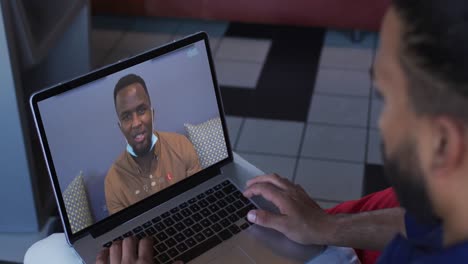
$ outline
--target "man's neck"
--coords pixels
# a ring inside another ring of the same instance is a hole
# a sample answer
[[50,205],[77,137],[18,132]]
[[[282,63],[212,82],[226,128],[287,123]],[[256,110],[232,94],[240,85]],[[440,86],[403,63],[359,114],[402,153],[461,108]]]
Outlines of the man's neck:
[[462,242],[468,242],[468,230],[466,226],[466,221],[465,223],[464,221],[465,225],[464,227],[456,228],[451,228],[444,224],[443,231],[443,243],[444,247],[447,247],[455,245]]
[[140,168],[143,172],[147,172],[150,169],[151,163],[152,160],[154,155],[152,151],[148,151],[146,154],[138,156],[139,157],[133,157],[136,162]]
[[439,193],[439,201],[437,205],[440,217],[442,218],[443,232],[443,245],[446,247],[468,241],[468,194],[466,190],[468,187],[468,160],[464,160],[462,163],[464,167],[459,169],[458,173],[451,176],[452,181],[442,181],[437,184],[441,190]]
[[[467,226],[468,218],[468,205],[465,200],[461,201],[457,201],[458,207],[453,207],[454,209],[450,211],[450,215],[443,220],[443,243],[444,247],[451,246],[468,240],[468,224]],[[462,205],[462,207],[459,206]]]

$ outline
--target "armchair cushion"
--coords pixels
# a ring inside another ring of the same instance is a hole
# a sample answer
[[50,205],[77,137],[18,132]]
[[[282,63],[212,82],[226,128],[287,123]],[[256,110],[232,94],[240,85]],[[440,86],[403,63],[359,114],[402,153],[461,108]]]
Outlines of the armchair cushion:
[[227,149],[223,132],[221,121],[219,117],[208,120],[209,121],[196,125],[188,124],[184,124],[189,139],[192,143],[199,157],[200,163],[203,169],[204,168],[208,167],[219,161],[228,157]]
[[88,200],[85,186],[83,177],[81,172],[67,187],[63,193],[64,202],[71,227],[73,233],[77,232],[93,224],[93,220]]

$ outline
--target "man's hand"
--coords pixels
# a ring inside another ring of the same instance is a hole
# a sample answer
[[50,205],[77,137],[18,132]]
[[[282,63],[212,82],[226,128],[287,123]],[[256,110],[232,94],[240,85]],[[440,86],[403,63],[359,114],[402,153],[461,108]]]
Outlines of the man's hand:
[[96,264],[108,264],[106,263],[115,264],[153,264],[153,254],[152,241],[149,237],[138,241],[135,237],[127,237],[122,242],[118,241],[113,243],[110,249],[105,249],[101,251],[96,260]]
[[302,187],[296,184],[291,183],[290,181],[275,174],[269,175],[259,176],[247,182],[247,188],[244,192],[244,196],[249,198],[259,195],[276,205],[280,209],[280,214],[276,214],[262,210],[253,210],[248,213],[248,217],[249,221],[262,226],[274,229],[282,233],[287,237],[292,240],[302,244],[329,244],[329,238],[334,232],[333,216],[328,215],[322,210],[318,204],[309,197]]

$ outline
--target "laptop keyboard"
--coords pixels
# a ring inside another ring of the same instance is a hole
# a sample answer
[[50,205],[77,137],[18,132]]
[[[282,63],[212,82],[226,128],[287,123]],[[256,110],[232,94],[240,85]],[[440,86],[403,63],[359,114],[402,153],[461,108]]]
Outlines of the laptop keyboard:
[[153,237],[154,263],[171,263],[176,260],[180,260],[186,263],[195,258],[224,241],[229,239],[251,225],[246,216],[249,211],[256,208],[230,181],[226,180],[210,189],[201,193],[166,212],[103,245],[105,247],[110,247],[114,241],[122,240],[127,237],[134,236],[140,239],[149,236]]

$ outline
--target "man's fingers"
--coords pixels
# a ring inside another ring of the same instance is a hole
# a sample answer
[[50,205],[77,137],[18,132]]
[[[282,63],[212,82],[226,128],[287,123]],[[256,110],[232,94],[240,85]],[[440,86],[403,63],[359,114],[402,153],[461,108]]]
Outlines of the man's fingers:
[[151,238],[145,237],[147,238],[142,239],[139,241],[138,254],[138,259],[144,260],[144,261],[149,263],[152,262],[153,258],[153,247],[152,249],[153,242]]
[[117,242],[113,243],[109,251],[110,259],[110,263],[121,263],[122,257],[122,242],[120,241],[115,241]]
[[285,196],[284,192],[283,192],[272,184],[270,183],[258,183],[251,186],[244,191],[244,196],[248,198],[259,195],[271,202],[280,209],[281,212],[284,212],[284,209],[288,207],[288,201]]
[[270,183],[283,190],[285,190],[292,185],[287,179],[283,178],[276,174],[270,174],[268,175],[264,175],[258,176],[248,181],[247,182],[247,188],[255,184],[260,183]]
[[251,210],[247,215],[247,217],[249,221],[258,225],[277,230],[278,231],[283,233],[286,228],[285,224],[288,223],[284,220],[285,216],[269,212],[264,210],[258,209],[256,210]]
[[132,237],[128,237],[124,239],[122,243],[122,261],[125,263],[134,263],[137,258],[137,241]]
[[108,263],[109,253],[109,249],[105,249],[101,250],[96,259],[96,264],[106,264]]

